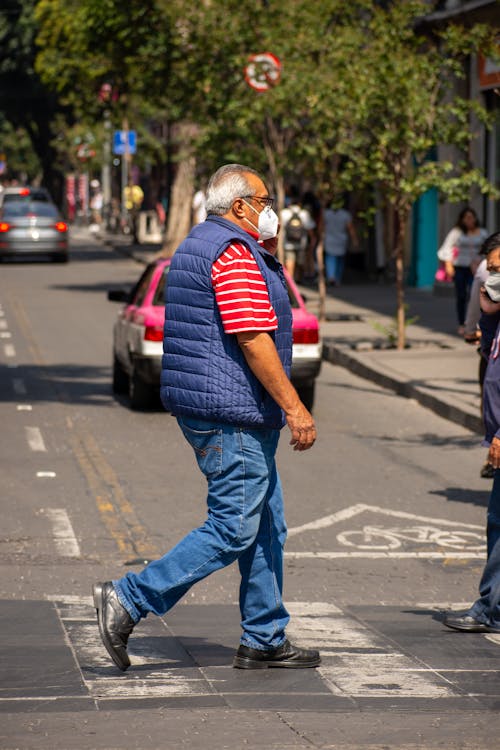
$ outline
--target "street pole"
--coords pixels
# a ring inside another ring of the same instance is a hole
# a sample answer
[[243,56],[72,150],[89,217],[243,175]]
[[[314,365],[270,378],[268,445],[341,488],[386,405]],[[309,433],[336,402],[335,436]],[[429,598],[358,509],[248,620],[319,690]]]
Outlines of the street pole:
[[122,206],[122,217],[123,227],[128,226],[128,211],[126,206],[125,189],[128,185],[129,179],[129,163],[130,159],[129,144],[129,132],[128,119],[125,117],[122,122],[122,130],[125,138],[124,151],[121,160]]
[[103,197],[103,219],[105,228],[109,229],[110,218],[111,214],[111,140],[111,123],[109,119],[109,112],[105,109],[104,116],[104,132],[103,155],[103,164],[101,176],[101,180]]

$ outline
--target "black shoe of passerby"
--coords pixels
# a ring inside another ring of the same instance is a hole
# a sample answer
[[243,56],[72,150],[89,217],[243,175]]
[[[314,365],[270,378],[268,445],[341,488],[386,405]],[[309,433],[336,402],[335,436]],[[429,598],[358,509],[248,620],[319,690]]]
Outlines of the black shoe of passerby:
[[102,583],[96,583],[93,587],[94,604],[96,609],[99,629],[102,641],[113,661],[120,670],[125,671],[131,665],[126,648],[129,637],[135,624],[127,611],[121,604],[111,581]]
[[487,462],[485,462],[485,463],[481,469],[480,473],[480,477],[489,479],[494,478],[495,470],[491,463]]
[[280,647],[270,650],[260,650],[251,648],[244,645],[240,645],[234,658],[233,663],[233,667],[243,669],[288,668],[309,668],[318,666],[321,660],[319,652],[315,650],[304,649],[294,646],[287,639]]
[[467,612],[447,612],[444,618],[443,622],[447,627],[464,632],[472,632],[495,633],[500,632],[500,628],[495,628],[479,621]]

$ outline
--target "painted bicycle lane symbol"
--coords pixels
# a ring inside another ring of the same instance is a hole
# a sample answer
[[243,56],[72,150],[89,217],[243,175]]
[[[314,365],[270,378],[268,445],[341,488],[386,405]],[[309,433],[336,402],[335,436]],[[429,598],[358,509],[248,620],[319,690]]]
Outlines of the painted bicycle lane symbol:
[[455,550],[472,551],[480,551],[484,549],[484,534],[458,529],[444,529],[431,526],[423,526],[395,527],[386,528],[379,526],[366,525],[360,530],[350,530],[339,533],[336,537],[338,542],[344,546],[353,547],[362,550],[394,550],[402,548],[407,543],[414,545],[431,545]]
[[330,559],[348,558],[453,559],[484,559],[486,551],[484,526],[450,519],[424,516],[397,509],[358,503],[288,530],[289,539],[296,537],[305,537],[312,532],[323,541],[323,549],[319,549],[316,541],[314,550],[301,549],[294,549],[289,544],[285,557],[297,559],[317,558]]

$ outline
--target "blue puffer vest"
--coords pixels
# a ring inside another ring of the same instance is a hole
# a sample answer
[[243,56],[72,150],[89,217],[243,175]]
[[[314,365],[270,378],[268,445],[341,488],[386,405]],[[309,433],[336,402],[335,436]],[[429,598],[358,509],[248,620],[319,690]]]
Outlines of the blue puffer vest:
[[280,263],[248,234],[233,223],[218,216],[210,215],[205,222],[194,227],[173,256],[167,281],[164,344],[161,380],[161,397],[164,407],[177,416],[187,416],[250,427],[281,428],[285,422],[283,412],[249,369],[235,335],[225,335],[211,281],[211,266],[232,241],[237,241],[246,245],[254,256],[268,288],[270,300],[278,319],[278,329],[271,333],[286,373],[290,372],[292,344],[292,316],[286,284]]

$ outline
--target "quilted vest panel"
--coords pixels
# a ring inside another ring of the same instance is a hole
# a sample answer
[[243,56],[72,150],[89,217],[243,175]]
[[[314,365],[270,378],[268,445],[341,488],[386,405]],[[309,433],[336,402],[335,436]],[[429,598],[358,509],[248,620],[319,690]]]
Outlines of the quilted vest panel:
[[161,380],[161,397],[164,407],[177,416],[187,416],[250,427],[281,428],[285,422],[283,412],[249,369],[235,335],[229,335],[224,332],[211,281],[211,266],[232,241],[242,242],[253,254],[268,288],[270,300],[278,319],[278,329],[271,333],[285,371],[290,374],[292,343],[292,315],[283,271],[280,263],[247,233],[231,222],[211,214],[204,223],[196,225],[174,254],[169,271],[166,295],[164,346]]

